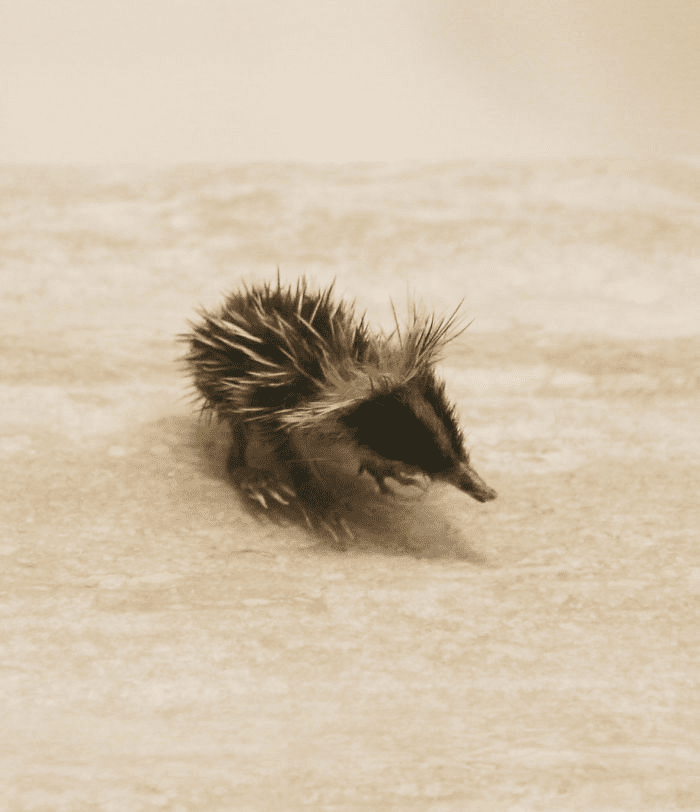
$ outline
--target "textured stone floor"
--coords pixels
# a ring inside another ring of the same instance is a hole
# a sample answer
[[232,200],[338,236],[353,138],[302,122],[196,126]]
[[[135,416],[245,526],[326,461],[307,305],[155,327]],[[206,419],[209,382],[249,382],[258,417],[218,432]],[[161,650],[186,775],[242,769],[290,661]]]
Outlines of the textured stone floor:
[[[39,812],[170,810],[629,810],[700,809],[700,333],[700,173],[689,163],[580,162],[550,165],[308,168],[288,166],[110,170],[4,169],[0,172],[0,487],[0,809]],[[272,276],[278,263],[289,280],[304,269],[321,284],[336,276],[339,288],[379,320],[390,318],[389,297],[404,302],[406,286],[428,307],[447,312],[464,296],[464,317],[477,320],[452,347],[442,369],[467,431],[476,467],[499,492],[499,500],[482,506],[446,486],[386,504],[377,523],[356,527],[357,540],[343,552],[297,525],[277,526],[246,511],[223,475],[226,433],[199,423],[177,365],[174,339],[194,310],[245,278]]]

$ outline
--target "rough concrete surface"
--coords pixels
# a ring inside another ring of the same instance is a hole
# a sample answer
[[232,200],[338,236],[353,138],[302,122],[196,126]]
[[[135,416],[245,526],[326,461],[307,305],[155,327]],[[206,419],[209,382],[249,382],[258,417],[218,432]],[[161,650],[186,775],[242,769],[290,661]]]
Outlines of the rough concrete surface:
[[[155,169],[4,168],[0,172],[0,442],[2,501],[0,508],[0,808],[15,812],[289,810],[700,810],[700,166],[691,162],[580,161],[548,164],[312,167],[281,165]],[[320,285],[336,276],[339,290],[384,324],[410,291],[426,308],[448,313],[463,298],[463,316],[476,321],[451,347],[442,369],[467,431],[476,468],[499,492],[499,500],[483,506],[447,486],[389,499],[377,526],[357,528],[357,539],[344,552],[298,525],[267,523],[246,510],[224,476],[225,432],[199,422],[178,364],[175,340],[198,304],[212,304],[239,281],[272,277],[278,264],[287,280],[303,272]]]

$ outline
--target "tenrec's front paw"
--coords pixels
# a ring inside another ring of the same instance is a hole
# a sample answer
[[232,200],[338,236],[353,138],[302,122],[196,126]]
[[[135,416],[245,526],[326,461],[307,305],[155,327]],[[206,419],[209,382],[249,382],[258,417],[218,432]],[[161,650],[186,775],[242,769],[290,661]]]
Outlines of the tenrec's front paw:
[[293,489],[278,479],[272,472],[249,467],[243,467],[231,470],[231,476],[235,484],[244,496],[260,504],[263,508],[268,509],[268,501],[273,500],[282,505],[288,506],[291,500],[296,499],[297,495]]
[[369,473],[374,479],[381,493],[386,494],[391,491],[386,484],[385,479],[391,475],[391,469],[387,461],[367,460],[360,465],[358,474],[361,475],[365,472]]
[[410,468],[406,468],[401,466],[396,468],[396,469],[391,475],[399,484],[403,485],[421,487],[425,485],[426,476],[420,471]]
[[366,471],[375,479],[381,493],[386,494],[391,493],[391,489],[387,485],[385,480],[390,477],[402,485],[411,485],[420,486],[424,478],[420,470],[401,462],[386,460],[369,460],[363,462],[359,470],[359,475]]

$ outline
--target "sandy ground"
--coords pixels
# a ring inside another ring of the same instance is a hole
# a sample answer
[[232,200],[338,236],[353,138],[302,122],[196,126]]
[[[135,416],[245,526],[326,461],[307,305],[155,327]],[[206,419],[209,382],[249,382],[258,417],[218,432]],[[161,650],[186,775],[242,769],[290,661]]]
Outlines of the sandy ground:
[[[0,808],[35,812],[237,810],[700,810],[700,195],[700,168],[689,162],[630,163],[609,161],[532,165],[182,167],[166,171],[138,169],[4,169],[0,171],[0,458],[0,556]],[[460,298],[473,325],[453,346],[442,368],[468,433],[476,467],[499,492],[499,500],[482,506],[450,488],[433,487],[424,497],[386,505],[388,530],[362,532],[344,553],[296,526],[276,526],[246,512],[222,473],[226,434],[199,424],[177,365],[175,339],[198,303],[210,304],[241,280],[273,275],[278,263],[289,280],[304,271],[320,284],[332,279],[376,320],[388,320],[390,296],[401,305],[408,289],[427,307],[448,313]]]

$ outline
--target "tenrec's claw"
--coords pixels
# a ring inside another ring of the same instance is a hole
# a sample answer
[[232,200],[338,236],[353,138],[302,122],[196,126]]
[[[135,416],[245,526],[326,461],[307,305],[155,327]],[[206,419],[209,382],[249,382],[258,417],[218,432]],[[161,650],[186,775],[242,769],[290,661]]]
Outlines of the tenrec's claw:
[[279,503],[286,506],[290,504],[288,500],[284,499],[277,491],[270,489],[268,491],[269,495]]
[[309,530],[313,531],[313,525],[311,521],[307,511],[306,510],[303,506],[300,506],[300,507]]
[[391,489],[389,487],[386,483],[386,476],[381,476],[377,478],[377,483],[382,494],[387,494],[391,493]]
[[297,494],[295,490],[289,486],[281,482],[278,486],[278,490],[283,493],[291,499],[297,499]]
[[260,503],[263,508],[268,509],[268,506],[264,496],[260,491],[250,491],[249,494],[250,498]]
[[330,523],[324,520],[320,520],[321,527],[325,529],[332,537],[336,544],[340,544],[340,539]]
[[397,472],[395,477],[400,484],[405,485],[411,485],[420,486],[421,479],[419,475],[402,472]]

